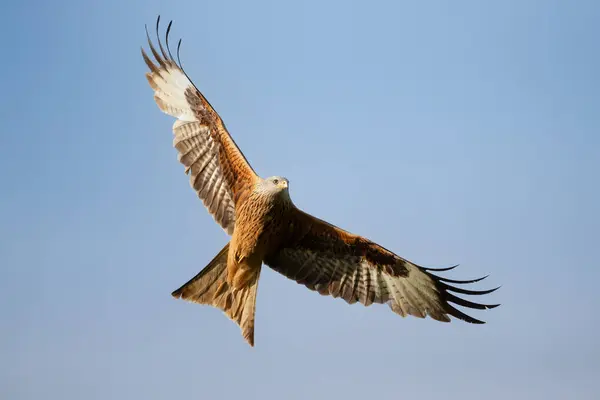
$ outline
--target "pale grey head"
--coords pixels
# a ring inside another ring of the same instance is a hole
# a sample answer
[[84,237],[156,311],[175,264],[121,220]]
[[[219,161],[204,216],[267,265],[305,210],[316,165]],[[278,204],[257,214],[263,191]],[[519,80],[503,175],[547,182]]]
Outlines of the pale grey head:
[[261,179],[258,187],[260,191],[266,194],[275,195],[279,194],[289,198],[289,194],[288,190],[289,186],[289,181],[285,177],[277,176],[273,176],[265,179]]

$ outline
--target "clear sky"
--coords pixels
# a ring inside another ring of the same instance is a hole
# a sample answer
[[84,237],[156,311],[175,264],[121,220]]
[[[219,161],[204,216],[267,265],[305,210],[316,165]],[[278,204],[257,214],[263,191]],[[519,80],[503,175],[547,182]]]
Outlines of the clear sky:
[[[2,85],[0,129],[0,398],[5,399],[308,399],[598,399],[600,368],[600,308],[598,256],[600,217],[600,3],[595,1],[302,1],[104,1],[91,6],[81,1],[9,1],[2,5]],[[472,312],[489,323],[482,326],[398,317],[385,306],[365,307],[318,295],[266,268],[262,274],[257,303],[256,348],[248,347],[236,326],[218,310],[173,299],[169,294],[205,266],[228,239],[195,196],[172,147],[172,118],[158,111],[147,82],[139,47],[145,44],[144,24],[153,25],[157,14],[174,21],[173,38],[183,37],[182,58],[186,70],[224,119],[235,140],[260,175],[286,175],[295,204],[317,216],[373,240],[422,265],[436,267],[462,264],[446,276],[465,279],[491,274],[478,288],[503,287],[484,300],[503,303],[497,310]]]

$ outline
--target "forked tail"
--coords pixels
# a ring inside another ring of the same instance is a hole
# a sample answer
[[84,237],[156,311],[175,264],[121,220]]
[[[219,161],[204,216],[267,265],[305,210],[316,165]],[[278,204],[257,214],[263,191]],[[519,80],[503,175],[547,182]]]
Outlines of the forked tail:
[[210,305],[219,308],[231,319],[239,325],[243,336],[250,345],[254,347],[254,327],[256,298],[260,269],[245,288],[237,290],[229,286],[227,282],[227,260],[229,245],[228,243],[204,269],[182,286],[171,294],[175,297],[195,303]]

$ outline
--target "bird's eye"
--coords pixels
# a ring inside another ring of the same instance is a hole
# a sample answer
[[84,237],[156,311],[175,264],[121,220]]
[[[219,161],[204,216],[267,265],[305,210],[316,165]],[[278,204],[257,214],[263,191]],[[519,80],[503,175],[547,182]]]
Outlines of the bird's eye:
[[279,182],[279,180],[277,179],[273,179],[273,183],[277,185]]

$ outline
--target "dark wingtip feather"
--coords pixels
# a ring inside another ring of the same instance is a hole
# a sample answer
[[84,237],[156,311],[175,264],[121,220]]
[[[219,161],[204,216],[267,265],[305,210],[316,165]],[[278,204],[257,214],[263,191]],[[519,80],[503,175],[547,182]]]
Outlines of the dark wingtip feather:
[[448,271],[454,269],[460,265],[458,264],[455,265],[450,267],[442,268],[423,268],[427,271],[440,272]]
[[479,320],[468,315],[455,308],[449,304],[447,304],[446,307],[446,311],[452,316],[459,319],[469,323],[476,324],[485,324],[485,322],[481,320]]
[[440,282],[440,284],[444,289],[458,293],[469,295],[483,295],[488,294],[494,292],[500,288],[500,286],[497,287],[492,289],[486,290],[471,290],[454,287],[446,284],[442,282]]
[[478,324],[484,324],[485,322],[472,317],[453,307],[450,303],[472,309],[484,310],[497,308],[500,304],[482,304],[469,301],[456,296],[450,292],[468,295],[484,295],[494,292],[502,286],[486,290],[469,290],[451,286],[450,283],[457,284],[469,284],[481,281],[489,276],[489,275],[476,279],[468,280],[456,280],[440,277],[428,271],[442,272],[451,270],[457,267],[459,264],[448,268],[440,268],[436,269],[430,268],[421,268],[435,282],[439,292],[440,298],[444,304],[444,308],[449,315],[469,323]]
[[160,73],[160,72],[156,66],[150,59],[142,47],[141,51],[143,58],[146,64],[151,71],[157,75],[162,77]]
[[181,68],[180,54],[180,50],[182,42],[182,39],[179,39],[176,53],[177,57],[177,60],[178,64],[180,67]]
[[147,25],[148,24],[143,25],[145,26],[145,30],[147,38],[148,43],[151,45],[151,43],[148,30]]
[[462,284],[469,284],[479,282],[490,276],[488,275],[485,276],[480,278],[469,280],[456,280],[440,277],[438,277],[439,280],[447,283]]
[[167,53],[166,53],[160,40],[159,28],[160,20],[160,16],[159,14],[157,19],[156,26],[156,34],[158,41],[159,47],[163,57],[165,60],[169,60],[168,59]]
[[[156,50],[152,42],[146,25],[145,26],[146,34],[148,43],[151,51],[155,59],[159,64],[161,67],[165,68],[166,66],[164,59],[160,55]],[[159,40],[159,44],[160,46],[160,42]]]
[[445,296],[447,301],[448,301],[461,306],[474,309],[478,309],[482,310],[494,308],[498,306],[499,305],[489,305],[472,302],[458,297],[453,295],[453,294],[446,292]]
[[166,45],[170,60],[172,61],[174,60],[170,50],[169,41],[169,36],[173,21],[171,20],[168,25],[167,27],[165,41],[166,41]]

